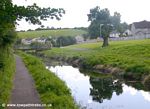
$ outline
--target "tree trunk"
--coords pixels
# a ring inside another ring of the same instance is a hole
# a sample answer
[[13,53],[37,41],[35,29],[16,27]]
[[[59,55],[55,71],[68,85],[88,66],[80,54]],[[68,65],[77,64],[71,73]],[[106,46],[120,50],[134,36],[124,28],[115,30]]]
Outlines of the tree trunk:
[[108,42],[108,37],[103,37],[103,43],[102,47],[107,47],[109,45]]

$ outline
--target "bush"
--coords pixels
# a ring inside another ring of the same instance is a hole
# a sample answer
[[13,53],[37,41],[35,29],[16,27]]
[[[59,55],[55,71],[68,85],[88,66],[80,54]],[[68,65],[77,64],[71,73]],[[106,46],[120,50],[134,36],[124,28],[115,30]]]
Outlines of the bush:
[[61,36],[59,37],[58,37],[56,41],[57,45],[57,47],[65,46],[75,44],[76,42],[76,41],[75,37],[67,36]]

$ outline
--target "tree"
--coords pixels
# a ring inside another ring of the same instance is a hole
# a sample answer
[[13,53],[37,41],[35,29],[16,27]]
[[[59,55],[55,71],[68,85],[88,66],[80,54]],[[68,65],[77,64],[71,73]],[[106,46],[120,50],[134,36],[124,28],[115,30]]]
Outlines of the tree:
[[119,81],[115,82],[114,81],[112,77],[104,78],[98,78],[90,77],[90,83],[92,87],[90,89],[90,95],[91,95],[93,100],[98,102],[101,103],[106,99],[110,100],[112,97],[114,92],[116,92],[117,95],[120,95],[123,91],[122,86],[122,82],[118,80]]
[[114,15],[110,17],[111,21],[111,23],[113,26],[113,28],[117,30],[118,31],[119,31],[120,25],[121,19],[120,21],[121,16],[120,13],[116,12],[114,12]]
[[125,22],[124,22],[120,24],[118,30],[119,33],[120,31],[120,36],[123,36],[123,34],[125,31],[126,30],[129,28],[128,24]]
[[52,19],[56,18],[57,20],[61,20],[60,19],[65,12],[63,9],[59,8],[60,9],[50,8],[41,8],[34,4],[30,6],[26,6],[28,7],[14,5],[12,2],[12,0],[1,0],[0,3],[0,47],[6,47],[14,42],[16,36],[15,31],[15,25],[17,24],[16,21],[19,20],[24,19],[28,22],[33,24],[37,24],[41,25],[41,20],[47,20],[48,18]]
[[[94,8],[90,10],[90,13],[88,15],[88,21],[92,22],[91,23],[88,29],[89,31],[89,35],[93,38],[95,38],[101,35],[102,35],[103,41],[104,39],[102,47],[108,46],[109,45],[108,42],[108,38],[110,33],[114,28],[118,28],[120,23],[120,19],[121,15],[119,13],[115,12],[114,15],[115,16],[111,16],[109,11],[106,7],[106,9],[99,9],[101,8],[97,6],[97,7]],[[101,29],[101,33],[100,35],[100,31]]]
[[[0,0],[0,68],[4,68],[5,65],[4,64],[5,61],[11,53],[12,46],[15,41],[16,38],[15,25],[17,25],[17,20],[25,19],[28,22],[33,24],[37,24],[42,25],[41,20],[47,20],[48,18],[52,19],[56,18],[54,19],[60,20],[60,19],[65,12],[62,8],[57,9],[53,8],[41,8],[34,4],[30,6],[26,6],[28,7],[14,5],[12,2],[12,0]],[[8,54],[7,55],[7,56],[4,55]]]

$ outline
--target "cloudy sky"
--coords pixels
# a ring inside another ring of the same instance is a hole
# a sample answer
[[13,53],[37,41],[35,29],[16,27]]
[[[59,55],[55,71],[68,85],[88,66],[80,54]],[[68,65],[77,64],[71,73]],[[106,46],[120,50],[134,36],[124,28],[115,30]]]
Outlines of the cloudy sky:
[[[109,9],[111,14],[112,14],[116,11],[120,13],[121,15],[121,21],[124,22],[130,23],[138,21],[146,20],[150,21],[150,16],[149,12],[150,8],[149,3],[150,5],[150,0],[13,0],[13,3],[19,5],[26,5],[24,6],[30,5],[34,3],[41,7],[45,7],[64,8],[66,12],[66,13],[60,21],[52,20],[48,20],[47,22],[43,22],[46,28],[47,26],[52,27],[52,26],[57,28],[58,27],[87,27],[89,24],[88,20],[87,15],[88,14],[90,9],[96,7],[96,6],[100,6],[101,9],[106,8],[108,8]],[[34,29],[38,27],[40,26],[38,26],[30,25],[24,21],[21,21],[19,26],[17,26],[17,29],[20,30]]]

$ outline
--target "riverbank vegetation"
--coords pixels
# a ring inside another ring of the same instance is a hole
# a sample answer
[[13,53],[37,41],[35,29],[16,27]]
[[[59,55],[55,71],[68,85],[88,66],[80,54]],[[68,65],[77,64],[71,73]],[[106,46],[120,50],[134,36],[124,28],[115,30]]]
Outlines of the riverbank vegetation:
[[144,39],[146,40],[118,41],[114,41],[110,42],[110,44],[111,46],[104,48],[100,47],[100,46],[102,42],[98,43],[95,43],[81,44],[69,46],[62,48],[54,48],[51,50],[44,52],[44,55],[42,56],[52,59],[57,59],[62,60],[69,61],[75,64],[80,67],[82,67],[88,69],[97,69],[102,71],[106,73],[108,72],[111,73],[120,74],[124,76],[125,78],[130,79],[139,80],[143,80],[144,77],[145,79],[145,75],[149,75],[150,73],[150,39]]
[[7,50],[3,50],[2,48],[0,49],[1,53],[0,51],[0,109],[2,109],[5,107],[1,107],[2,106],[1,104],[6,103],[8,103],[10,98],[12,88],[13,78],[15,71],[15,61],[14,56],[9,49],[7,52]]
[[43,64],[41,60],[31,55],[28,55],[24,53],[20,52],[19,53],[23,59],[29,71],[32,75],[33,79],[34,79],[36,87],[40,95],[41,101],[45,104],[51,104],[51,106],[46,108],[51,109],[75,109],[77,108],[71,95],[70,91],[67,87],[65,83],[61,80],[53,73],[46,69],[44,64]]

